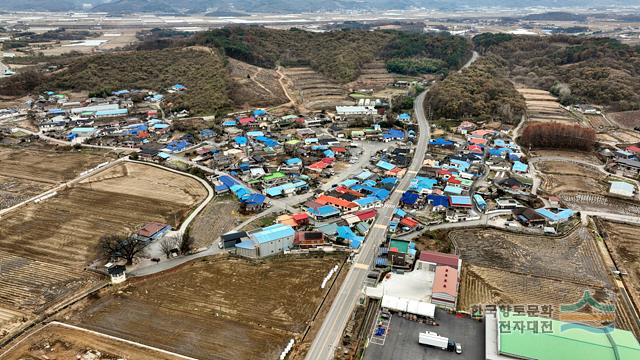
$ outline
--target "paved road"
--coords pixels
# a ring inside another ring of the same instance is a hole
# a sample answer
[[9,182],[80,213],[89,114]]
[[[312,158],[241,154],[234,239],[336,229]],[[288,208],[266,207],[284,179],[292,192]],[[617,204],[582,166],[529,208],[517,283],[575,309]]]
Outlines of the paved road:
[[41,139],[48,142],[60,145],[68,146],[72,146],[78,144],[83,147],[92,148],[103,149],[115,151],[138,152],[141,150],[137,148],[123,147],[105,146],[77,143],[67,141],[58,139],[45,135],[42,131],[36,132],[23,128],[15,128],[28,134],[37,136]]
[[411,165],[395,191],[391,195],[386,206],[379,209],[378,216],[371,229],[359,253],[354,259],[354,264],[349,271],[327,315],[307,354],[306,359],[313,360],[332,359],[336,348],[342,336],[343,331],[357,302],[361,295],[364,281],[371,265],[374,261],[378,246],[385,240],[388,225],[392,217],[395,207],[399,202],[402,193],[408,189],[411,181],[422,166],[430,137],[429,125],[424,113],[423,103],[428,90],[419,95],[416,99],[414,108],[419,127],[419,138],[415,150]]

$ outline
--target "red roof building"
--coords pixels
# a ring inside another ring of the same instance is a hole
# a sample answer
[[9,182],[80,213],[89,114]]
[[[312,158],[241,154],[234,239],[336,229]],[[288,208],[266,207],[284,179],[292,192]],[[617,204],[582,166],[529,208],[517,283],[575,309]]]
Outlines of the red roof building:
[[357,204],[346,200],[326,195],[322,195],[315,200],[315,201],[323,205],[329,204],[339,208],[343,210],[353,210],[359,207]]
[[640,154],[640,147],[633,145],[626,148],[626,151],[632,152],[636,154]]
[[355,215],[362,221],[367,221],[375,218],[377,214],[377,210],[373,209],[367,209],[369,210],[364,210],[356,212]]
[[401,225],[406,226],[412,228],[416,227],[418,224],[418,222],[417,221],[413,219],[408,217],[404,217],[400,222]]
[[458,269],[459,259],[458,255],[451,254],[447,254],[438,252],[430,251],[421,251],[419,258],[419,261],[436,265],[442,265],[449,266],[455,269]]

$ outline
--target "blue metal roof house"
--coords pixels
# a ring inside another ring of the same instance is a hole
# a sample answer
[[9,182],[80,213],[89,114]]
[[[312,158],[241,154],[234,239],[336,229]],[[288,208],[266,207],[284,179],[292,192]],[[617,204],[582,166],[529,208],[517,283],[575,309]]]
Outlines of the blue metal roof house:
[[381,160],[376,163],[377,168],[378,167],[381,168],[386,171],[393,170],[396,166],[388,162]]
[[512,171],[520,173],[526,173],[528,170],[528,165],[523,163],[519,161],[515,161],[512,167]]
[[574,215],[574,211],[570,209],[556,208],[542,208],[534,210],[539,214],[546,218],[550,224],[562,223],[570,218]]
[[253,232],[248,233],[249,241],[253,242],[253,249],[250,243],[246,242],[242,242],[236,245],[236,253],[239,255],[254,258],[259,258],[279,254],[286,250],[293,248],[295,230],[290,226],[282,224],[275,224]]

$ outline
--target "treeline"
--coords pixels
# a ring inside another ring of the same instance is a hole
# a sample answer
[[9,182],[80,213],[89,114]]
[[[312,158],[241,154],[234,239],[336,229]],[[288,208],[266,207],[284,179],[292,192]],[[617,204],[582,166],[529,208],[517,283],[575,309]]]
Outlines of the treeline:
[[[159,91],[166,89],[177,83],[187,86],[188,90],[167,100],[171,105],[170,110],[188,109],[195,114],[212,114],[230,110],[231,103],[228,96],[229,88],[229,80],[223,59],[215,50],[203,51],[188,49],[169,49],[165,50],[125,52],[104,54],[77,59],[62,71],[54,74],[47,78],[33,90],[43,91],[48,89],[81,91],[108,94],[115,90],[124,89],[147,89]],[[18,74],[16,78],[23,77]]]
[[444,71],[447,67],[445,61],[429,58],[398,58],[394,59],[386,60],[386,68],[388,72],[413,76],[423,74],[432,74]]
[[534,148],[543,148],[566,149],[590,151],[594,148],[596,138],[596,134],[595,130],[577,125],[573,125],[557,123],[533,123],[526,126],[523,130],[519,140],[523,146]]
[[[464,38],[446,33],[437,33],[429,34],[391,31],[340,30],[321,33],[304,31],[299,29],[281,30],[269,29],[257,26],[234,26],[195,34],[191,37],[187,38],[175,33],[164,34],[157,32],[148,35],[138,49],[144,49],[201,45],[222,49],[225,55],[244,62],[263,67],[272,68],[277,65],[290,66],[308,66],[328,77],[342,83],[348,82],[357,78],[363,65],[376,59],[385,59],[389,67],[400,73],[407,74],[418,74],[444,71],[461,66],[470,55],[470,45]],[[440,67],[434,71],[434,66]]]
[[471,66],[461,72],[452,73],[444,80],[434,85],[427,95],[426,106],[430,106],[431,112],[436,119],[468,119],[484,121],[496,120],[506,123],[515,124],[520,120],[526,109],[526,104],[523,97],[517,92],[512,83],[508,81],[503,71],[504,64],[500,59],[493,57],[486,57],[479,60]]
[[476,48],[485,55],[491,54],[505,60],[509,74],[516,82],[532,87],[547,90],[560,87],[567,89],[562,99],[563,104],[590,103],[606,106],[613,111],[620,111],[640,109],[640,84],[637,80],[640,76],[640,52],[638,47],[630,47],[614,39],[559,35],[547,37],[527,36],[518,36],[506,34],[480,34],[473,39]]

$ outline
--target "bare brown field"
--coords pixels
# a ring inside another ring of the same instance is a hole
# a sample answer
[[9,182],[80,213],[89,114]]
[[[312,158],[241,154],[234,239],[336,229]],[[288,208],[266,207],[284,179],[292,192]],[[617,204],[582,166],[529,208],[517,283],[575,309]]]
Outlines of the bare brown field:
[[619,270],[629,273],[625,277],[625,282],[629,291],[629,294],[632,298],[635,304],[640,304],[640,236],[637,235],[640,233],[640,227],[621,223],[607,222],[602,222],[606,233],[605,240],[608,248]]
[[353,101],[349,98],[345,88],[307,67],[293,67],[284,69],[284,73],[291,83],[295,91],[290,95],[296,98],[298,103],[302,104],[304,108],[311,110],[326,110],[335,109],[335,105],[352,105]]
[[594,153],[590,152],[585,152],[566,150],[555,149],[551,150],[537,149],[531,152],[531,157],[559,157],[581,161],[587,162],[596,165],[602,165],[601,161],[597,157]]
[[0,313],[8,314],[0,327],[13,328],[16,324],[16,316],[10,316],[12,310],[24,314],[19,323],[72,295],[95,284],[100,277],[82,269],[100,257],[99,239],[102,235],[132,231],[148,221],[161,221],[177,226],[188,211],[205,196],[206,190],[196,180],[146,165],[128,163],[119,165],[37,204],[31,203],[3,216],[0,231]]
[[323,278],[332,267],[341,261],[339,257],[327,256],[323,258],[277,258],[256,262],[225,257],[207,258],[201,261],[193,262],[173,271],[130,283],[115,294],[103,296],[73,316],[73,321],[91,329],[178,353],[202,359],[239,359],[276,358],[291,338],[299,339],[326,292],[319,288]]
[[607,116],[616,123],[623,128],[632,129],[635,127],[640,126],[640,110],[636,110],[634,111],[629,111],[613,113],[608,114]]
[[594,237],[587,228],[581,227],[568,235],[557,238],[538,236],[520,235],[503,231],[482,229],[453,231],[450,235],[457,245],[465,264],[460,287],[459,308],[469,312],[474,305],[487,304],[499,304],[522,305],[532,304],[552,306],[553,312],[552,316],[557,319],[559,305],[573,303],[580,299],[584,291],[588,291],[600,302],[614,304],[616,308],[615,327],[637,332],[630,310],[621,299],[608,276],[609,272],[601,257]]
[[595,240],[588,228],[580,227],[571,233],[563,237],[551,237],[528,235],[522,235],[499,230],[475,229],[451,232],[449,236],[456,244],[463,260],[473,265],[499,269],[522,274],[597,287],[605,287],[610,286],[606,270],[595,245]]
[[566,192],[559,195],[560,198],[566,206],[576,210],[588,211],[607,212],[630,216],[640,216],[640,204],[632,201],[598,194],[579,192]]
[[0,209],[9,207],[45,191],[55,185],[72,179],[80,175],[80,173],[97,165],[115,158],[112,154],[96,150],[60,150],[50,146],[39,144],[33,144],[25,147],[10,147],[0,146]]
[[4,250],[31,259],[64,265],[86,266],[98,256],[99,237],[106,234],[129,232],[149,221],[160,221],[176,226],[193,206],[204,198],[206,191],[196,180],[146,165],[126,163],[115,167],[88,179],[74,187],[38,204],[29,204],[5,216],[0,231],[0,242]]
[[278,80],[279,76],[276,70],[263,68],[255,66],[233,59],[229,58],[229,65],[230,73],[233,84],[231,91],[231,96],[235,103],[245,108],[257,107],[267,107],[281,105],[289,101]]
[[208,247],[218,239],[223,234],[231,230],[235,227],[236,223],[241,222],[245,217],[239,213],[240,207],[238,201],[228,196],[214,198],[196,217],[189,227],[190,235],[195,238],[195,243],[194,248]]
[[1,359],[10,360],[29,360],[41,359],[62,360],[75,359],[90,352],[100,351],[101,356],[95,360],[137,359],[144,360],[161,360],[178,359],[178,357],[168,355],[161,352],[134,346],[127,343],[56,324],[50,324],[31,335],[16,347],[3,355]]
[[616,129],[618,126],[603,115],[589,115],[585,114],[581,115],[585,120],[587,125],[594,129],[594,130],[598,132],[602,132],[614,129]]
[[624,129],[618,129],[607,132],[607,134],[617,140],[617,142],[623,144],[627,144],[636,143],[640,141],[640,133],[634,130]]
[[536,164],[536,169],[543,173],[542,180],[543,178],[542,189],[546,192],[552,194],[557,194],[565,192],[573,192],[577,191],[601,194],[607,194],[608,190],[607,176],[595,168],[580,164],[566,161],[544,161]]

